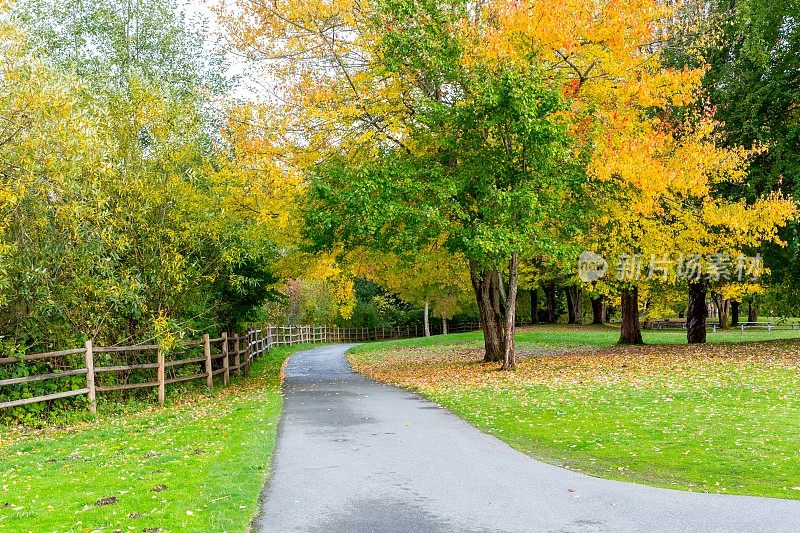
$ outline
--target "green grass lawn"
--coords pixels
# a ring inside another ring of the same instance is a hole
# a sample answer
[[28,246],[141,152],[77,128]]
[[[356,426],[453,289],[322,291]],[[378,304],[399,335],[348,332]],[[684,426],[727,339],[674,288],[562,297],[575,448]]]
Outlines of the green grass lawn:
[[160,409],[156,407],[132,415],[100,417],[96,422],[64,430],[46,430],[27,435],[5,436],[0,449],[0,531],[62,532],[67,531],[245,531],[257,510],[258,498],[267,475],[282,403],[280,371],[286,356],[306,346],[294,346],[273,350],[253,364],[250,377],[212,395]]
[[480,333],[362,345],[348,355],[354,366],[370,376],[415,390],[533,457],[594,475],[680,489],[800,499],[800,341],[739,342],[798,336],[798,332],[723,332],[709,335],[710,345],[699,347],[668,344],[685,342],[684,332],[645,332],[645,340],[654,345],[634,348],[612,346],[619,333],[611,328],[540,327],[519,334],[519,351],[528,353],[514,373],[498,372],[497,365],[480,363]]

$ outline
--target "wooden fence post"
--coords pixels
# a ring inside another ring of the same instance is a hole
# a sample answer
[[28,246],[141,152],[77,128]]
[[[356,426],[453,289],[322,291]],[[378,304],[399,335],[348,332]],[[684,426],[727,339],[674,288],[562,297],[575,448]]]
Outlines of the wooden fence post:
[[213,375],[211,353],[210,342],[210,338],[208,334],[203,335],[203,341],[205,360],[205,365],[207,384],[209,391],[213,391]]
[[228,386],[230,379],[230,371],[229,350],[227,332],[222,332],[221,336],[222,340],[223,366],[224,370],[223,379],[224,386]]
[[85,359],[87,371],[86,378],[88,392],[89,406],[90,413],[96,413],[96,396],[95,377],[93,355],[92,340],[87,340],[85,343]]
[[236,368],[237,375],[241,375],[241,368],[240,345],[240,338],[237,332],[234,336],[234,364]]
[[157,371],[158,391],[158,401],[160,406],[163,407],[165,402],[165,355],[160,345],[157,351],[157,361],[158,367]]
[[244,373],[246,377],[249,373],[251,351],[252,331],[248,331],[246,338],[245,360],[244,363]]

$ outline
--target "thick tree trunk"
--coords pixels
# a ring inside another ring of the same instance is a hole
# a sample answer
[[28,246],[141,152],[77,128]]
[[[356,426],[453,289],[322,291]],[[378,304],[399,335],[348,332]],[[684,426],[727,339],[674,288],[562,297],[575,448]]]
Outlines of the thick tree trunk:
[[758,314],[758,305],[751,300],[748,304],[748,322],[757,322]]
[[538,289],[530,289],[531,313],[531,324],[539,324],[538,307]]
[[480,270],[476,262],[470,261],[470,277],[478,308],[482,330],[484,335],[485,350],[484,361],[491,362],[504,360],[504,326],[500,307],[499,280],[496,270]]
[[568,324],[575,324],[576,322],[575,306],[574,301],[574,295],[571,287],[567,287],[565,292],[566,292],[567,305],[568,317]]
[[448,333],[448,321],[447,319],[443,317],[442,320],[442,333],[445,335],[449,334]]
[[621,326],[619,344],[643,344],[639,319],[638,291],[638,287],[635,286],[623,289],[621,293]]
[[740,302],[733,300],[730,302],[731,308],[731,327],[735,327],[739,325],[739,308]]
[[544,287],[545,296],[546,300],[546,313],[545,322],[549,324],[555,323],[556,319],[556,288],[554,283],[550,283]]
[[717,311],[719,328],[724,330],[729,328],[730,305],[730,301],[726,299],[720,294],[712,293],[712,297]]
[[689,344],[706,343],[706,321],[708,310],[706,303],[706,285],[705,281],[700,280],[698,281],[690,281],[689,285],[689,289],[687,313],[687,339]]
[[424,321],[424,337],[431,337],[430,322],[430,314],[429,310],[430,306],[428,301],[425,301],[424,306],[424,311],[423,315]]
[[518,289],[518,254],[513,254],[509,264],[509,277],[508,290],[506,294],[505,332],[504,343],[504,356],[502,370],[513,370],[516,366],[515,341],[515,333],[516,305]]
[[634,286],[629,288],[624,288],[621,293],[621,323],[619,344],[643,344],[639,320],[638,297],[638,287]]
[[605,323],[605,307],[603,297],[602,295],[591,299],[593,319],[592,324],[601,325]]
[[566,288],[568,315],[568,324],[578,324],[582,321],[581,312],[581,300],[582,292],[579,286],[574,285]]

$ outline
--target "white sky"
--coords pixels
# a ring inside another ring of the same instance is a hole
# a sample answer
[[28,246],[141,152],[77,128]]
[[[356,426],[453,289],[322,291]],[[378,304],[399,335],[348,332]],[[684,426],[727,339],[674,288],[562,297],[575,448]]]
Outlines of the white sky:
[[[209,41],[206,45],[210,48],[216,47],[219,39],[223,37],[223,31],[213,10],[219,4],[219,0],[186,0],[178,3],[188,20],[200,18],[206,21],[209,31]],[[239,57],[228,54],[227,59],[230,66],[228,73],[232,76],[240,77],[241,81],[234,91],[234,96],[245,99],[252,99],[256,97],[255,92],[246,78],[247,71],[248,71],[246,62]]]

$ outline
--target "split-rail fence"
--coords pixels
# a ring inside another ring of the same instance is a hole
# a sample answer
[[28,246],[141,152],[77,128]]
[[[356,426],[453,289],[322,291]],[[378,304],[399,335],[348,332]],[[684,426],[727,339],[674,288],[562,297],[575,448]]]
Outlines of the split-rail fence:
[[[81,368],[61,368],[47,372],[0,380],[0,392],[5,387],[48,380],[57,380],[73,376],[85,376],[85,386],[76,389],[0,402],[0,409],[85,395],[88,399],[90,412],[95,412],[97,394],[149,388],[157,390],[158,403],[163,406],[167,386],[194,380],[205,380],[209,390],[213,389],[215,376],[221,375],[223,387],[228,385],[232,373],[247,375],[252,361],[275,347],[306,343],[359,342],[419,337],[424,333],[419,327],[340,328],[336,327],[295,325],[297,326],[266,326],[261,329],[252,329],[243,335],[222,333],[219,337],[212,338],[207,333],[202,339],[186,341],[167,349],[158,344],[143,344],[128,346],[94,346],[92,340],[87,340],[83,347],[42,353],[0,358],[0,365],[58,360],[62,362],[69,357],[83,362]],[[136,355],[139,362],[132,364],[109,364],[101,367],[95,364],[99,354]],[[101,378],[106,375],[118,376],[137,371],[150,371],[150,376],[155,369],[155,379],[131,382],[127,379],[113,379],[107,385]],[[478,324],[462,324],[449,328],[452,333],[477,329]],[[196,364],[198,371],[187,374],[176,370]],[[188,353],[190,357],[177,357]]]

